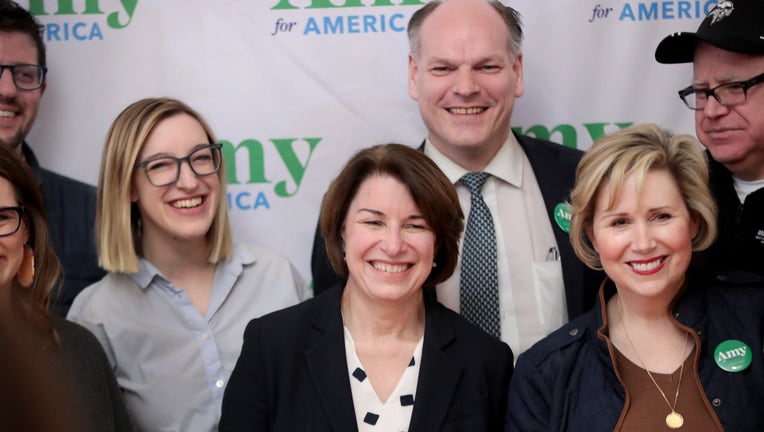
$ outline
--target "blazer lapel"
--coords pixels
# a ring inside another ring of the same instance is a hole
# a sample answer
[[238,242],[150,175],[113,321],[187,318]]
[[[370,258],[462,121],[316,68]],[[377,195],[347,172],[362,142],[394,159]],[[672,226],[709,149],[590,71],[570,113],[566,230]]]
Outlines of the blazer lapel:
[[426,318],[424,341],[414,407],[409,432],[440,430],[445,420],[462,372],[462,367],[443,351],[454,340],[454,334],[451,322],[445,319],[441,305],[433,297],[425,294]]
[[326,412],[333,429],[338,432],[357,431],[357,427],[348,374],[344,342],[344,334],[340,309],[340,297],[343,289],[335,288],[323,294],[322,302],[317,302],[312,323],[315,328],[320,334],[317,338],[317,343],[306,350],[305,354],[310,374],[322,405]]

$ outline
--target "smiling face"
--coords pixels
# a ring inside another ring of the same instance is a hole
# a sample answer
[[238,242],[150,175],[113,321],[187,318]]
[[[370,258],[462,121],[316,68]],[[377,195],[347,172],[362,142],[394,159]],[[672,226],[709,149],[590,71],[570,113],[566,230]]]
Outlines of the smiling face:
[[510,57],[508,28],[497,12],[486,2],[479,0],[451,0],[440,5],[424,20],[419,32],[419,48],[417,57],[409,55],[409,95],[418,102],[420,112],[434,146],[448,157],[467,169],[478,171],[487,165],[507,138],[510,130],[510,121],[515,99],[523,94],[522,56]]
[[[704,109],[695,111],[696,134],[701,142],[709,151],[715,160],[724,164],[737,177],[743,180],[752,181],[764,179],[764,124],[761,120],[764,116],[764,84],[758,84],[748,88],[746,101],[742,104],[734,106],[721,106],[715,98],[710,98]],[[764,56],[756,56],[737,53],[720,49],[709,44],[701,42],[696,49],[694,59],[694,72],[693,87],[712,88],[724,83],[747,80],[764,72]]]
[[614,282],[622,295],[661,300],[668,303],[680,289],[692,256],[692,240],[697,232],[697,225],[691,216],[672,176],[665,170],[648,171],[640,187],[631,175],[626,178],[611,208],[607,208],[611,198],[605,184],[598,193],[592,225],[588,233],[594,247],[599,254],[603,269]]
[[[6,293],[12,282],[22,263],[24,245],[28,239],[28,230],[26,227],[26,223],[22,221],[20,228],[13,234],[6,236],[0,237],[0,288]],[[13,185],[6,178],[0,177],[0,207],[12,207],[20,205],[15,196]]]
[[[153,186],[142,168],[135,168],[132,181],[131,200],[137,204],[142,220],[144,248],[147,241],[184,241],[204,239],[214,219],[220,197],[220,183],[218,175],[196,176],[187,163],[183,162],[178,180],[170,185],[159,187]],[[138,158],[140,162],[163,156],[182,158],[198,148],[209,144],[207,136],[203,128],[194,118],[187,114],[177,114],[158,123],[148,137]]]
[[346,289],[376,302],[398,302],[419,294],[422,286],[432,270],[435,251],[435,237],[404,184],[391,176],[371,176],[363,182],[350,205],[344,221],[342,235],[349,275]]
[[[41,88],[34,90],[18,90],[13,81],[11,72],[5,69],[0,77],[0,144],[8,145],[14,148],[18,148],[31,130],[37,115],[40,100],[45,89],[45,83]],[[38,64],[37,50],[31,37],[21,32],[0,32],[0,64],[8,65],[25,64]]]

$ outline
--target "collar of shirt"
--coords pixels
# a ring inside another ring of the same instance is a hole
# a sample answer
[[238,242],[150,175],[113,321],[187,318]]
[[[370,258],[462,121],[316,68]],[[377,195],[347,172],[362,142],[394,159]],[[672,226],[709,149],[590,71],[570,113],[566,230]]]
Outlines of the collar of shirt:
[[[235,280],[242,272],[244,267],[255,263],[255,258],[251,252],[242,244],[235,244],[232,250],[231,256],[227,259],[218,263],[216,267],[215,283],[222,277],[232,278]],[[155,280],[157,278],[163,281],[169,282],[152,263],[142,258],[139,258],[139,267],[138,271],[127,275],[131,280],[144,290],[148,289]]]
[[[518,188],[522,188],[523,166],[523,151],[514,135],[510,133],[507,139],[492,160],[491,160],[483,171],[488,173],[492,176]],[[468,171],[446,156],[435,147],[428,138],[425,140],[424,153],[442,170],[452,183],[457,184],[463,175],[467,173]]]

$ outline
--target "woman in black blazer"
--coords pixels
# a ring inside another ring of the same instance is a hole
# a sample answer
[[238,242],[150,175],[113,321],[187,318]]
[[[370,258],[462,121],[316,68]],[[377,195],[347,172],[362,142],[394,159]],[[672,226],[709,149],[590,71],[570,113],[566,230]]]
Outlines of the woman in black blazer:
[[426,155],[403,145],[389,144],[362,150],[351,159],[331,185],[322,204],[320,222],[332,267],[348,282],[299,305],[251,321],[246,330],[242,352],[227,387],[219,431],[353,431],[360,430],[401,431],[494,431],[503,429],[507,387],[513,370],[513,354],[507,345],[477,328],[437,302],[433,286],[451,276],[457,262],[459,237],[463,227],[463,217],[454,187]]

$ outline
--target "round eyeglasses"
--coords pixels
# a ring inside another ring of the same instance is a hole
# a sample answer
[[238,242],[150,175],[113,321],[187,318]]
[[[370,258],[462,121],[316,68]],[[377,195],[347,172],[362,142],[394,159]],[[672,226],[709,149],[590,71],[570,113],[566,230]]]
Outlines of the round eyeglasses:
[[136,164],[136,166],[143,168],[149,181],[153,186],[158,187],[166,186],[177,182],[180,176],[181,164],[185,161],[196,176],[207,176],[217,173],[221,165],[221,152],[222,144],[217,143],[202,146],[195,149],[185,157],[179,158],[168,156],[163,156],[150,159]]
[[19,64],[15,65],[0,65],[0,79],[6,69],[10,71],[14,84],[18,90],[35,90],[41,87],[44,81],[47,68],[38,65],[26,64]]
[[24,208],[21,206],[5,206],[0,208],[0,237],[10,236],[18,231],[20,227],[24,212]]
[[713,97],[720,105],[727,106],[734,106],[746,102],[748,89],[760,83],[764,82],[764,73],[745,81],[737,81],[722,84],[710,89],[706,88],[695,88],[691,86],[681,90],[678,92],[679,96],[688,108],[695,110],[701,110],[706,107],[709,97]]

